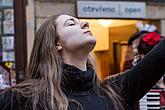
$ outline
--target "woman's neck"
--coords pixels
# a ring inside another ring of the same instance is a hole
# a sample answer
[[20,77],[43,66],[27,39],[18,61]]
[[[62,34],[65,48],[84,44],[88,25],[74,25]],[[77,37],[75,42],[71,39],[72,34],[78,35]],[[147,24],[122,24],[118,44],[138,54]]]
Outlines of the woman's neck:
[[64,63],[74,66],[78,68],[83,71],[86,71],[87,69],[87,64],[86,66],[87,61],[87,57],[79,57],[81,56],[77,57],[79,56],[73,57],[74,56],[70,57],[67,57],[63,58]]

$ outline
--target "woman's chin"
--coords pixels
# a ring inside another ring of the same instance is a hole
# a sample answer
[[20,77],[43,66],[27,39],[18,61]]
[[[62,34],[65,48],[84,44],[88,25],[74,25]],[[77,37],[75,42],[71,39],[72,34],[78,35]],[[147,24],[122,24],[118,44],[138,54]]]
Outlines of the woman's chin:
[[90,44],[95,45],[96,44],[96,40],[92,40],[91,39]]
[[96,38],[92,36],[89,36],[88,39],[87,39],[89,44],[94,44],[95,46],[96,42]]
[[91,51],[92,51],[96,44],[96,40],[94,39],[89,41],[88,42],[88,46]]

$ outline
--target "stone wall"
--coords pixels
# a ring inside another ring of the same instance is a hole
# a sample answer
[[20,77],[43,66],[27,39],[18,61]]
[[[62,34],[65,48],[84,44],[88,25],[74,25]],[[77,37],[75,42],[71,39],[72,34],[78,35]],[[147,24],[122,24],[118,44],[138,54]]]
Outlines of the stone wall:
[[76,8],[75,3],[71,2],[73,3],[69,2],[70,3],[61,2],[63,3],[57,2],[40,2],[36,1],[35,4],[36,4],[35,6],[36,16],[35,14],[36,18],[36,24],[37,30],[43,22],[48,17],[55,14],[59,14],[61,13],[68,14],[74,16],[76,16],[76,11],[75,6]]
[[157,5],[153,4],[149,4],[151,5],[147,5],[146,10],[146,14],[148,19],[165,19],[165,4],[155,4]]
[[36,0],[34,1],[45,2],[76,2],[78,0]]
[[28,62],[29,60],[29,59],[31,51],[33,44],[34,35],[35,31],[35,21],[34,6],[34,0],[28,0],[28,5],[26,7],[26,18],[27,24],[26,22],[27,26],[27,50]]
[[165,19],[162,19],[161,22],[161,36],[162,34],[165,38]]

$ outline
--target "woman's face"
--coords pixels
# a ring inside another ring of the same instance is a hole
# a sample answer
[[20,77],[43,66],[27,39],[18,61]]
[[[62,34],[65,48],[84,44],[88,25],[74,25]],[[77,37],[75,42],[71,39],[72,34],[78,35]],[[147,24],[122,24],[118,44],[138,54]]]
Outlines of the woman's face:
[[65,51],[70,52],[74,52],[83,50],[84,51],[90,51],[94,48],[96,41],[95,36],[94,38],[89,28],[89,24],[86,22],[80,22],[78,19],[68,15],[60,15],[56,20],[57,25],[56,30],[57,28],[57,32],[60,38],[59,43]]

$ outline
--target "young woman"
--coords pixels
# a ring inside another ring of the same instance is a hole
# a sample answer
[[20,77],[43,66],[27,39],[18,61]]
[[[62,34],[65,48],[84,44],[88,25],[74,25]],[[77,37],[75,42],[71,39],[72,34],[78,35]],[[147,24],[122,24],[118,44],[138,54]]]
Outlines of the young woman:
[[89,54],[95,46],[96,41],[89,29],[89,24],[86,22],[80,22],[77,18],[67,15],[56,15],[49,18],[46,22],[42,24],[35,37],[33,49],[31,55],[29,65],[27,69],[27,80],[12,88],[4,92],[0,96],[0,109],[5,110],[127,110],[131,109],[146,92],[159,80],[165,71],[164,64],[165,66],[165,41],[163,41],[151,52],[140,62],[131,70],[113,77],[106,78],[103,82],[99,81],[95,73],[94,67],[90,59]]

